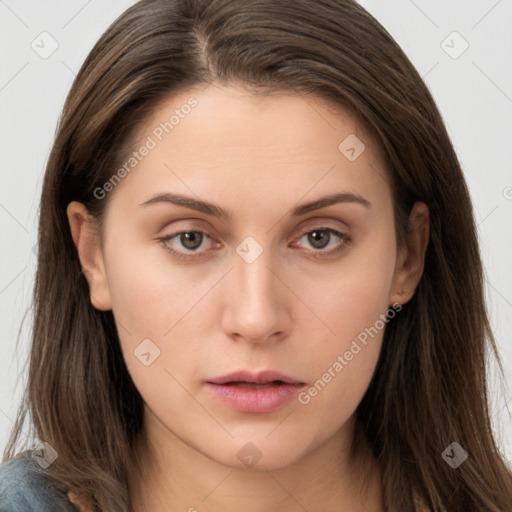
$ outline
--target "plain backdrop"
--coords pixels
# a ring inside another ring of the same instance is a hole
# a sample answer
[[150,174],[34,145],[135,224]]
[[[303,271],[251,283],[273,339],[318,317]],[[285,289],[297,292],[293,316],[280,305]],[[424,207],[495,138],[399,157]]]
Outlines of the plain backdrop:
[[[485,267],[489,312],[505,367],[506,380],[499,382],[495,363],[490,367],[492,398],[491,402],[493,422],[501,446],[508,459],[512,460],[512,270],[512,57],[512,0],[360,0],[362,4],[387,28],[408,55],[428,85],[441,111],[458,154],[472,195]],[[134,2],[129,0],[0,0],[0,204],[0,453],[4,449],[20,398],[25,376],[25,363],[29,348],[30,311],[22,327],[23,317],[30,307],[37,249],[36,240],[39,197],[44,170],[62,106],[73,79],[94,43],[115,18]]]

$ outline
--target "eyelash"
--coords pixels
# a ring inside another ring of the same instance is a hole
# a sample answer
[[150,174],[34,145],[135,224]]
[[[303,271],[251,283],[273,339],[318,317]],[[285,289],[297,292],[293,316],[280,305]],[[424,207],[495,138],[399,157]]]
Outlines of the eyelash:
[[[322,258],[332,257],[345,249],[347,244],[351,241],[351,238],[346,234],[332,228],[324,227],[319,227],[304,232],[299,238],[299,240],[309,234],[320,231],[321,232],[327,232],[338,237],[343,243],[336,248],[328,250],[319,249],[312,252],[315,253],[315,257]],[[174,250],[168,244],[169,241],[184,233],[199,233],[210,239],[212,238],[205,232],[198,230],[182,230],[158,239],[165,250],[169,251],[175,257],[186,260],[191,260],[203,257],[204,253],[194,251],[190,253],[186,253]]]

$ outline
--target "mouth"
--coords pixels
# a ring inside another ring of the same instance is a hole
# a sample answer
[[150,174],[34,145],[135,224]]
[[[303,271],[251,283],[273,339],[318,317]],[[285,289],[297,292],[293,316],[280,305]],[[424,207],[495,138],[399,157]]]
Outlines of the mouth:
[[280,408],[290,401],[305,384],[305,383],[281,373],[273,371],[264,371],[257,374],[245,371],[241,371],[208,380],[206,384],[207,389],[219,400],[224,404],[240,412],[253,413],[267,413],[272,412]]
[[228,382],[223,385],[228,386],[244,388],[254,388],[256,389],[282,385],[287,384],[282,381],[278,380],[273,381],[264,383],[260,383],[243,381]]
[[277,371],[271,370],[267,370],[256,373],[244,370],[242,370],[208,380],[209,383],[218,384],[258,384],[267,385],[276,383],[293,384],[304,384],[303,382]]

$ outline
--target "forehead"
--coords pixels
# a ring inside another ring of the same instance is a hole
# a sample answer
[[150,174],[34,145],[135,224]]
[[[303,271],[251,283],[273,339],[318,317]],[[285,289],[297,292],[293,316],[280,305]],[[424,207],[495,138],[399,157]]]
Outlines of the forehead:
[[129,164],[126,182],[131,182],[130,188],[139,197],[153,193],[157,187],[177,188],[198,195],[229,190],[248,201],[286,193],[290,200],[338,189],[358,193],[365,191],[376,199],[381,196],[389,200],[389,187],[377,146],[358,121],[341,107],[316,96],[300,94],[290,91],[275,92],[269,95],[256,94],[240,87],[228,87],[211,84],[205,86],[187,89],[171,96],[159,104],[141,127],[135,149],[138,158]]
[[[305,153],[309,152],[313,142],[319,151],[327,149],[332,153],[333,145],[344,132],[351,133],[358,132],[362,139],[368,139],[361,126],[342,107],[317,96],[301,94],[290,91],[282,91],[266,94],[247,91],[240,87],[209,84],[205,87],[190,89],[171,96],[157,107],[144,126],[142,135],[151,133],[156,137],[157,141],[177,145],[181,140],[180,135],[188,137],[193,129],[195,138],[207,146],[218,148],[219,143],[230,147],[230,152],[237,148],[243,151],[253,147],[278,148],[282,145],[293,146]],[[279,154],[276,150],[269,157],[289,160],[293,155]],[[218,150],[215,155],[220,156]]]

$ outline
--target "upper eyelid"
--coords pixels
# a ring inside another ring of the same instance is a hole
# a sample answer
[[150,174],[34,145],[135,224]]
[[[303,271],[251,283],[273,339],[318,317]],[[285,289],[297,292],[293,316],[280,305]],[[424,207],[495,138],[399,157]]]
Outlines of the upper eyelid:
[[[302,227],[293,229],[293,232],[300,232],[305,233],[315,229],[332,229],[344,233],[348,233],[350,230],[346,223],[338,219],[323,217],[314,217],[301,222]],[[183,228],[177,228],[173,233],[175,234],[183,232],[188,232],[195,231],[207,234],[212,230],[207,227],[186,226]],[[190,218],[186,219],[180,219],[174,222],[194,223],[198,223],[202,226],[205,224],[209,224],[209,222],[201,218]],[[235,238],[231,230],[227,229],[227,238]],[[336,226],[328,225],[331,223],[336,223]],[[218,231],[215,227],[212,231]],[[166,230],[165,226],[161,231]]]
[[[336,231],[348,236],[348,229],[337,227],[330,226],[326,224],[319,223],[318,225],[314,226],[306,226],[298,230],[300,234],[300,238],[306,234],[316,230],[325,230]],[[210,235],[207,229],[201,228],[197,228],[193,227],[189,228],[185,227],[185,228],[178,229],[167,235],[158,238],[163,239],[168,239],[173,238],[179,234],[185,233],[196,232],[206,235],[210,238],[216,238]]]

